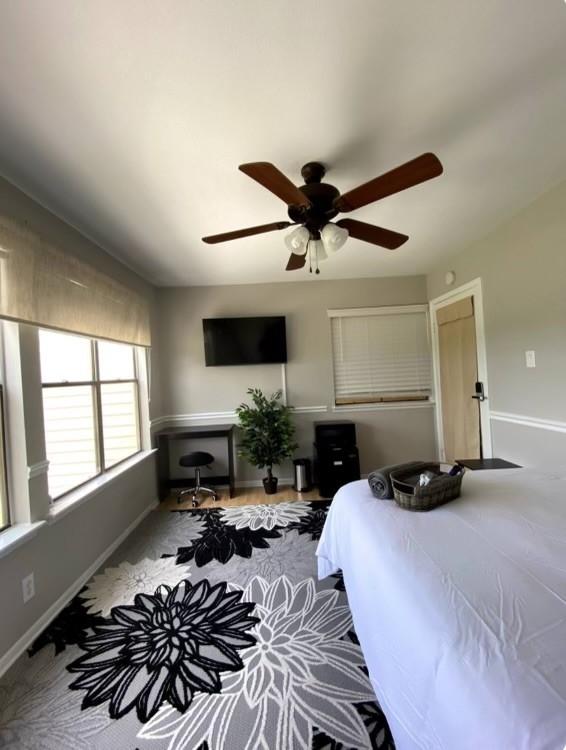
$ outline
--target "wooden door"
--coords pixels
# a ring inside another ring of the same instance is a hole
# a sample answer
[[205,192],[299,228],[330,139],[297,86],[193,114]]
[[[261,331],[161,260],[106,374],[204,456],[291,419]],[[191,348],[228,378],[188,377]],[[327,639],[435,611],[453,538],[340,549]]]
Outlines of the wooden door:
[[473,298],[469,297],[438,309],[437,314],[443,433],[446,461],[467,458],[481,458],[481,438],[479,401],[471,397],[475,394],[475,384],[478,379],[477,352]]

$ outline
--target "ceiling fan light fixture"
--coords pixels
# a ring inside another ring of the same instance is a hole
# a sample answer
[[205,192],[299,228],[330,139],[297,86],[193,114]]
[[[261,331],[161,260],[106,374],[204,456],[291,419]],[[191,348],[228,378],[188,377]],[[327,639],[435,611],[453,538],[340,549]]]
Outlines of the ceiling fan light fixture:
[[316,258],[317,262],[321,262],[327,260],[328,256],[323,242],[322,240],[311,240],[309,244],[312,253],[314,258]]
[[307,247],[310,237],[309,231],[305,226],[299,226],[283,238],[287,247],[292,253],[303,255],[307,252]]
[[348,230],[329,222],[321,229],[321,239],[326,250],[335,252],[343,246],[348,238],[349,234]]

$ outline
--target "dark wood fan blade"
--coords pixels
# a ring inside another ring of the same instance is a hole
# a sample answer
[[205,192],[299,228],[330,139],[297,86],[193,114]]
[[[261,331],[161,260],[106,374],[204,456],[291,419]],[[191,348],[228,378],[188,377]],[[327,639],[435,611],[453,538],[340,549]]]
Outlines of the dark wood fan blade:
[[352,190],[338,197],[334,204],[339,211],[346,212],[354,210],[373,202],[426,181],[442,174],[443,168],[438,158],[433,153],[426,153]]
[[236,239],[258,234],[283,229],[293,225],[291,222],[283,221],[248,228],[211,236],[203,237],[202,240],[207,243],[214,244]]
[[306,252],[304,255],[300,255],[293,253],[291,253],[290,257],[287,264],[286,269],[288,271],[297,270],[305,266],[306,260]]
[[350,236],[354,238],[393,250],[405,243],[410,238],[406,235],[402,234],[370,224],[352,219],[343,219],[336,222],[337,225],[347,230]]
[[240,170],[266,188],[282,200],[288,205],[295,205],[307,207],[311,205],[307,197],[279,170],[272,164],[268,162],[245,163],[239,166]]

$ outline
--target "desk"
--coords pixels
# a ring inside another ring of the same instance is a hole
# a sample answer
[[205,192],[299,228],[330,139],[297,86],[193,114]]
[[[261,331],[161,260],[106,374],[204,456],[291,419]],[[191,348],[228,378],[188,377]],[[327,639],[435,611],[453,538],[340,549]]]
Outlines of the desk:
[[234,442],[235,424],[223,424],[221,425],[197,425],[164,429],[155,434],[158,451],[158,469],[159,499],[163,500],[167,497],[171,489],[177,487],[185,487],[190,483],[186,479],[175,479],[170,477],[170,460],[169,447],[171,441],[204,438],[225,438],[228,445],[228,455],[229,475],[207,476],[203,483],[219,485],[228,483],[230,490],[230,498],[234,497],[235,491],[234,452]]

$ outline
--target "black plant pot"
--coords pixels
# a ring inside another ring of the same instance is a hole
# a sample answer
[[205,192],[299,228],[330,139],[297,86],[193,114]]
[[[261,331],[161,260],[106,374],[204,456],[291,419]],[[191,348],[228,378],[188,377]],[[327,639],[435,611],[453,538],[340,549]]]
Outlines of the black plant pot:
[[277,492],[278,477],[265,477],[262,479],[265,493],[269,495],[274,494]]

